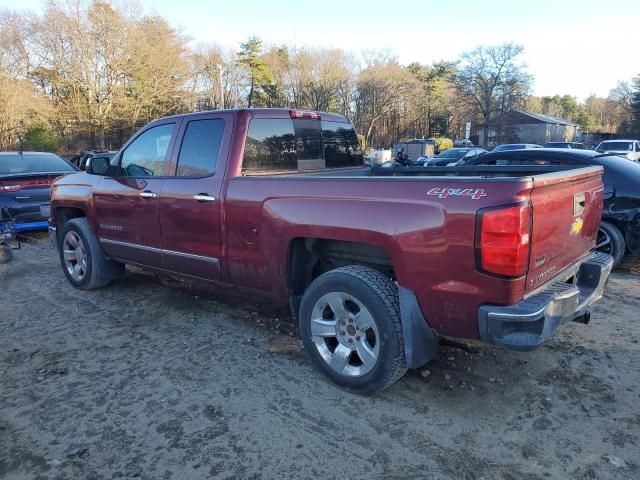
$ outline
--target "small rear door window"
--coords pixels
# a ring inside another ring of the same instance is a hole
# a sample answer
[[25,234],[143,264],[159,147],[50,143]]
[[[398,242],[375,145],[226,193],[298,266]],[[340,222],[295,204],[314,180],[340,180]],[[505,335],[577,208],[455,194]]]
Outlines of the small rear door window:
[[205,119],[203,120],[195,120],[188,123],[181,145],[176,172],[176,176],[207,176],[215,174],[216,165],[224,128],[224,120],[220,119]]

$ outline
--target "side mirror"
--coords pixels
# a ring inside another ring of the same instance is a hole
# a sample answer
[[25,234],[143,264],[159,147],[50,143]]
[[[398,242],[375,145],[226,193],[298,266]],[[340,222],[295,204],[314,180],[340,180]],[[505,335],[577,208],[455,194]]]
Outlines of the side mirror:
[[110,159],[103,157],[95,157],[87,160],[85,168],[86,173],[94,175],[105,175],[110,166]]

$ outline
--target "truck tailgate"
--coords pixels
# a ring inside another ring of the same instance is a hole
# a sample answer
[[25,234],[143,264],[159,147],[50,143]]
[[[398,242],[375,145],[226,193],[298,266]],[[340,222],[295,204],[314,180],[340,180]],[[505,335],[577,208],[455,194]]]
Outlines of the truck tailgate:
[[603,186],[601,178],[603,170],[601,167],[589,167],[541,175],[533,177],[534,183],[531,193],[532,215],[532,229],[531,250],[527,278],[526,293],[530,292],[543,285],[584,256],[595,244],[602,210]]

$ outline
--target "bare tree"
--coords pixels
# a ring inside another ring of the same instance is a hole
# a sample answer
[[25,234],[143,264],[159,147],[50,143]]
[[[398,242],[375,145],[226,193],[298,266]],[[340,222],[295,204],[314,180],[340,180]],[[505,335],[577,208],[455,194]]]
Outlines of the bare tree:
[[[184,38],[168,24],[166,20],[160,17],[153,17],[143,17],[135,21],[132,26],[127,53],[128,59],[123,69],[126,84],[125,101],[126,108],[120,112],[120,116],[128,121],[133,130],[140,120],[145,120],[182,111],[187,100],[185,88],[190,74]],[[209,56],[208,61],[216,58]],[[212,65],[204,65],[206,69]]]
[[484,142],[488,142],[488,133],[491,121],[495,113],[501,113],[512,108],[516,108],[524,104],[532,83],[532,76],[527,73],[524,66],[517,61],[523,52],[523,46],[508,43],[503,45],[486,47],[481,46],[470,52],[465,53],[461,56],[459,69],[454,78],[455,86],[462,101],[474,107],[479,113],[484,124]]
[[376,59],[358,75],[354,97],[355,110],[354,119],[357,126],[365,137],[366,144],[369,145],[375,128],[380,124],[384,125],[383,119],[397,115],[406,115],[407,108],[410,104],[409,99],[414,96],[418,88],[417,83],[408,70],[404,68],[394,59]]

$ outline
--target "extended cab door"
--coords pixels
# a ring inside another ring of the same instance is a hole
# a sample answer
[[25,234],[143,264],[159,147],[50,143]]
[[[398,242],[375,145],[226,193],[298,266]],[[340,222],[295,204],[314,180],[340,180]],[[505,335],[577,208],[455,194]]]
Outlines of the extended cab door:
[[160,227],[162,235],[162,254],[165,267],[174,272],[211,280],[216,280],[220,278],[222,250],[222,234],[221,230],[222,204],[220,197],[233,125],[233,114],[229,112],[217,112],[188,117],[183,123],[170,166],[170,176],[165,181],[162,188],[159,204]]
[[179,126],[176,121],[166,121],[153,124],[138,133],[125,147],[114,160],[118,165],[113,177],[106,176],[101,178],[94,192],[95,226],[97,235],[106,254],[113,257],[134,263],[162,268],[160,228],[158,218],[158,201],[164,180],[165,172]]

